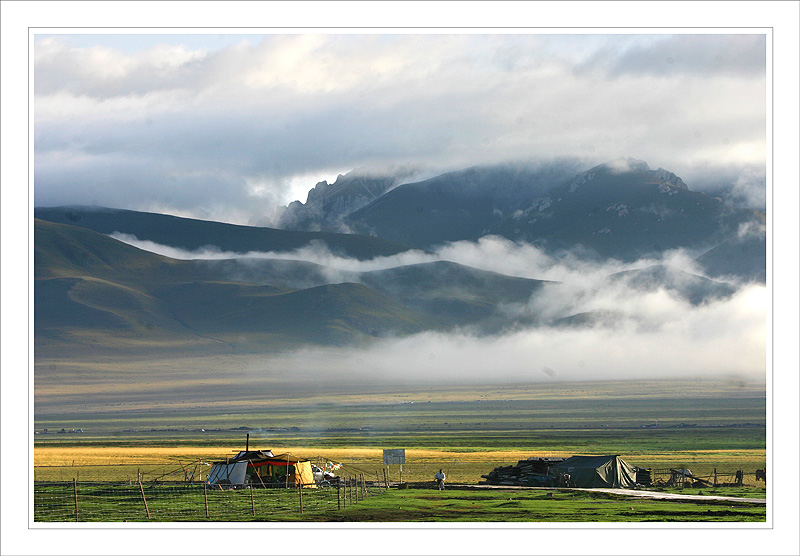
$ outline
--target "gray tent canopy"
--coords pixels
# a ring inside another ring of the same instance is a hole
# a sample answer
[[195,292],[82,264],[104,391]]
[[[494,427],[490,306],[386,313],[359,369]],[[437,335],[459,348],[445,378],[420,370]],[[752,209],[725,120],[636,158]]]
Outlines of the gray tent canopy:
[[556,474],[569,473],[572,485],[581,488],[634,488],[636,481],[636,468],[628,464],[617,455],[608,455],[604,456],[574,456],[550,467],[549,474]]

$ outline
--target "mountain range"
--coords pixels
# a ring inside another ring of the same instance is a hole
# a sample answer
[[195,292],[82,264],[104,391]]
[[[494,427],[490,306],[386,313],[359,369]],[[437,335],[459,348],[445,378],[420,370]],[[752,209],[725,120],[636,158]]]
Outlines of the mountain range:
[[[665,289],[695,305],[734,295],[738,281],[766,279],[765,214],[731,207],[722,200],[691,191],[676,174],[629,158],[576,172],[576,162],[560,161],[535,167],[513,165],[470,168],[411,183],[402,183],[402,171],[386,176],[352,174],[315,185],[306,203],[292,203],[283,214],[284,229],[243,226],[120,209],[87,207],[36,207],[34,213],[34,324],[36,353],[155,350],[278,351],[304,345],[355,345],[382,337],[461,330],[480,335],[495,334],[521,326],[590,326],[609,319],[609,314],[567,314],[548,320],[532,311],[515,311],[546,293],[552,282],[482,270],[443,259],[432,253],[442,246],[494,235],[519,245],[532,244],[555,258],[568,252],[595,261],[634,261],[678,248],[692,253],[703,274],[688,274],[663,265],[649,266],[607,276],[608,287],[623,281],[630,287],[644,290]],[[342,260],[373,261],[398,255],[408,256],[395,264],[372,270],[350,270],[301,259],[303,248],[322,248]],[[178,260],[143,250],[108,236],[116,233],[182,250],[214,252],[214,259]]]
[[[747,279],[766,280],[765,214],[761,211],[736,208],[720,198],[691,190],[678,175],[662,168],[652,170],[645,161],[623,158],[579,172],[580,162],[566,159],[535,165],[513,164],[475,167],[443,174],[423,181],[395,185],[399,176],[369,177],[356,173],[338,177],[333,185],[323,182],[310,191],[306,205],[296,201],[287,207],[279,220],[286,229],[305,230],[349,231],[384,239],[419,249],[431,249],[450,242],[475,241],[487,235],[497,235],[513,241],[532,244],[551,254],[580,250],[583,256],[633,261],[672,249],[687,249],[698,256],[719,247],[718,255],[710,255],[701,260],[705,271],[715,277],[733,275]],[[745,253],[746,262],[723,253]],[[362,186],[370,195],[357,191]]]

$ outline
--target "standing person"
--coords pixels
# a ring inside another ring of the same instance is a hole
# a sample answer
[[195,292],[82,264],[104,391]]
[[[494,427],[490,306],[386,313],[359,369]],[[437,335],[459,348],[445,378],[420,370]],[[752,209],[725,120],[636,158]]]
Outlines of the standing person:
[[442,469],[440,469],[438,473],[436,473],[434,477],[437,483],[438,489],[439,491],[444,490],[444,484],[446,477]]

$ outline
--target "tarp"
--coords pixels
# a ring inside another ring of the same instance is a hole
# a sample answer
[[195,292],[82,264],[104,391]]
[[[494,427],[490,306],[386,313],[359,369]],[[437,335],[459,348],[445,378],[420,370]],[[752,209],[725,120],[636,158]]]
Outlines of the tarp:
[[207,478],[209,484],[244,484],[248,465],[246,461],[227,464],[224,462],[214,464]]
[[628,464],[617,455],[608,455],[606,456],[574,456],[550,467],[549,473],[557,475],[567,472],[570,476],[571,485],[580,488],[634,488],[636,481],[636,471],[634,467]]

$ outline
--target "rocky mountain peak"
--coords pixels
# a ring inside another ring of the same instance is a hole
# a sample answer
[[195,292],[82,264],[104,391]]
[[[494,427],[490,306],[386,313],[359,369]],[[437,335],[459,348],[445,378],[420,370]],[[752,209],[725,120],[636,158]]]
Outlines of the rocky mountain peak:
[[651,173],[658,179],[667,183],[672,186],[677,187],[681,189],[688,190],[688,186],[682,181],[682,179],[675,174],[660,167]]

